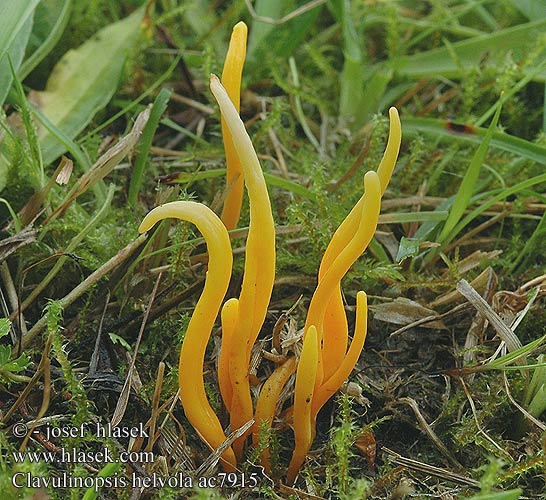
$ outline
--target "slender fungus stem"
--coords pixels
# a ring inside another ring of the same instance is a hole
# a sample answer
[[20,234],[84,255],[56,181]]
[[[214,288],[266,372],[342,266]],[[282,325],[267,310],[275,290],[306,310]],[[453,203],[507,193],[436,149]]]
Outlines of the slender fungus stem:
[[239,301],[235,297],[227,301],[222,308],[221,314],[222,334],[222,342],[218,365],[218,378],[221,395],[227,410],[231,412],[232,387],[229,372],[229,362],[231,350],[238,347],[234,345],[235,334],[237,322]]
[[312,428],[312,403],[318,364],[319,345],[318,332],[313,324],[308,329],[307,334],[304,339],[302,352],[300,357],[296,374],[294,401],[294,416],[293,423],[295,439],[295,448],[287,472],[287,483],[292,485],[300,469],[311,446],[314,435]]
[[[279,366],[278,366],[264,383],[261,389],[259,397],[257,402],[255,416],[255,423],[253,433],[253,445],[258,447],[260,434],[263,428],[264,422],[269,430],[273,422],[275,411],[282,389],[296,369],[296,358],[292,356]],[[270,458],[269,447],[262,452],[261,463],[266,473],[270,474]]]
[[[222,116],[221,121],[222,133],[226,158],[226,172],[227,194],[225,199],[221,218],[228,230],[236,228],[239,219],[243,196],[244,186],[243,174],[239,158],[236,151],[229,129]],[[246,24],[241,21],[234,26],[225,61],[222,76],[222,83],[237,112],[240,110],[240,91],[242,75],[246,52],[247,30]]]
[[356,317],[356,322],[354,336],[346,355],[332,376],[325,381],[314,394],[312,408],[312,419],[314,424],[318,413],[327,400],[337,392],[343,383],[349,376],[357,362],[366,340],[368,311],[367,302],[367,297],[364,291],[357,292]]
[[[232,265],[232,251],[228,233],[220,219],[207,207],[199,203],[188,201],[179,201],[162,205],[149,212],[142,222],[139,228],[140,233],[147,231],[161,220],[172,217],[188,221],[196,225],[206,241],[209,258],[207,274],[203,291],[196,305],[188,326],[180,354],[179,375],[180,398],[188,420],[209,446],[215,449],[223,443],[226,438],[221,425],[209,403],[204,389],[203,370],[205,351],[214,323],[227,290],[231,275]],[[228,448],[222,456],[222,463],[225,471],[235,471],[236,459],[232,449]]]
[[401,124],[398,112],[394,106],[389,109],[389,117],[390,125],[388,142],[383,156],[377,171],[381,184],[381,196],[383,196],[390,181],[399,153],[401,142]]
[[[249,367],[250,353],[265,319],[271,296],[275,272],[275,230],[269,197],[262,170],[250,138],[238,113],[221,83],[215,75],[211,75],[210,88],[218,103],[223,117],[231,133],[234,145],[240,160],[250,201],[250,221],[246,246],[244,274],[239,300],[238,319],[232,346],[239,346],[231,350],[229,357],[229,373],[233,391],[231,401],[230,421],[232,430],[237,429],[253,418],[253,411],[249,380]],[[234,450],[237,457],[241,458],[246,434],[234,442]]]
[[[323,330],[323,323],[327,304],[345,274],[367,247],[375,232],[379,215],[381,198],[381,190],[379,177],[376,172],[370,171],[365,174],[364,181],[365,191],[361,208],[361,216],[359,225],[353,237],[332,263],[318,284],[310,303],[306,321],[305,332],[311,325],[315,325],[319,333],[319,339],[322,340]],[[322,384],[319,366],[319,377],[317,381],[317,388]]]
[[[356,231],[360,221],[360,215],[362,211],[363,195],[350,212],[335,232],[323,256],[319,271],[319,279],[323,276],[332,263],[342,250],[353,237]],[[397,160],[401,142],[401,124],[397,109],[392,106],[389,110],[390,127],[389,136],[385,151],[377,171],[380,180],[381,190],[381,197],[385,193]]]

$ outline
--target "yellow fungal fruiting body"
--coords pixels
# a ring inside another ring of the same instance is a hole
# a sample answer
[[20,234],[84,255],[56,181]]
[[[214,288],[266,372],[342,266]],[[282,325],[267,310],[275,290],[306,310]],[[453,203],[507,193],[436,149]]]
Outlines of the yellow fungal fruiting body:
[[[205,205],[189,201],[179,201],[165,204],[154,209],[146,215],[139,228],[140,233],[147,231],[159,221],[168,218],[178,218],[195,224],[205,239],[209,256],[208,269],[203,291],[196,305],[187,329],[180,353],[179,376],[180,398],[188,420],[209,446],[214,449],[221,445],[226,438],[220,423],[209,403],[204,389],[203,370],[205,351],[215,321],[229,284],[232,268],[232,251],[228,233],[220,219]],[[236,459],[232,449],[228,448],[221,457],[225,471],[235,471]]]
[[[275,229],[267,187],[258,159],[250,138],[238,113],[225,90],[216,76],[211,74],[210,88],[218,103],[223,117],[230,131],[234,145],[241,163],[250,204],[250,221],[246,246],[244,273],[238,308],[237,321],[231,346],[238,346],[227,353],[229,360],[229,376],[232,389],[230,405],[230,422],[233,430],[239,428],[253,418],[253,409],[249,381],[249,371],[250,353],[265,319],[272,291],[275,273]],[[234,442],[234,449],[237,457],[241,459],[246,434]]]
[[[320,281],[311,300],[306,321],[305,332],[311,324],[316,326],[319,334],[319,338],[322,342],[324,334],[323,326],[326,309],[334,292],[339,289],[339,285],[343,277],[366,248],[374,235],[379,215],[381,196],[379,175],[372,171],[366,174],[364,179],[365,191],[360,209],[359,225],[352,238],[341,251],[329,267]],[[322,382],[324,372],[319,365],[319,377],[317,381],[317,389]],[[321,360],[319,355],[319,364]]]
[[[296,405],[296,398],[302,399],[303,395],[298,395],[298,387],[296,383],[293,417],[296,446],[287,477],[290,483],[295,479],[297,472],[309,450],[315,435],[315,425],[316,415],[328,398],[335,393],[352,370],[361,351],[367,330],[362,330],[362,319],[356,321],[361,329],[357,332],[349,350],[337,367],[328,377],[324,378],[324,371],[321,372],[321,339],[326,307],[329,303],[333,293],[338,289],[342,278],[366,248],[374,235],[379,215],[381,198],[381,186],[378,174],[374,171],[366,173],[364,180],[364,193],[360,210],[360,218],[358,227],[352,238],[333,261],[318,284],[309,306],[304,335],[304,347],[308,334],[318,335],[318,345],[316,366],[312,367],[309,362],[303,364],[300,360],[296,374],[296,382],[300,373],[307,378],[314,374],[313,396],[310,407]],[[360,296],[360,305],[358,313],[362,311],[362,296]]]
[[235,297],[227,301],[222,308],[221,316],[222,332],[222,343],[218,365],[218,378],[221,395],[227,410],[231,413],[231,401],[233,392],[229,370],[230,354],[232,351],[236,335],[239,301]]
[[325,379],[313,396],[312,411],[313,428],[318,413],[322,407],[339,389],[343,383],[349,376],[357,362],[365,342],[367,331],[367,320],[368,314],[367,301],[367,297],[364,291],[357,292],[356,315],[356,324],[353,339],[344,358],[340,363],[337,369],[328,379]]
[[[382,197],[390,180],[399,152],[401,140],[401,125],[396,108],[389,108],[390,130],[386,149],[377,172],[368,172],[364,178],[364,194],[351,211],[335,233],[323,257],[319,271],[319,282],[309,306],[304,332],[304,345],[306,336],[311,332],[317,332],[318,340],[317,367],[312,367],[308,364],[298,364],[296,377],[300,376],[300,372],[315,373],[315,377],[310,416],[307,408],[294,406],[293,412],[294,430],[297,445],[289,469],[287,477],[290,483],[294,480],[306,454],[309,450],[315,435],[315,425],[317,414],[329,398],[337,391],[353,369],[359,357],[365,341],[367,329],[367,303],[366,294],[362,291],[357,294],[356,326],[353,339],[347,351],[348,335],[347,321],[341,294],[341,280],[348,270],[368,246],[376,230]],[[298,397],[298,387],[294,398]]]
[[[222,116],[221,121],[222,133],[226,158],[226,174],[227,194],[225,199],[221,218],[228,230],[236,228],[239,219],[242,203],[244,187],[243,174],[240,161],[227,124]],[[245,22],[239,22],[234,26],[227,53],[222,74],[222,84],[238,113],[240,109],[240,92],[242,73],[246,54],[247,28]]]
[[[348,342],[348,326],[341,291],[341,280],[370,242],[376,230],[382,197],[390,180],[400,148],[401,136],[400,120],[395,108],[389,109],[390,127],[388,143],[377,172],[368,172],[364,177],[364,193],[332,237],[319,268],[317,287],[311,300],[304,328],[303,348],[299,358],[290,357],[277,367],[262,387],[254,413],[249,381],[250,353],[265,320],[275,277],[275,229],[267,187],[256,153],[239,114],[241,78],[246,49],[247,29],[245,23],[237,23],[233,31],[221,81],[211,74],[210,88],[220,107],[227,168],[227,193],[221,220],[206,206],[193,202],[174,202],[157,207],[146,216],[139,228],[140,233],[146,231],[160,220],[173,217],[193,222],[204,236],[209,255],[208,270],[203,291],[196,305],[181,348],[179,371],[180,398],[188,420],[208,445],[214,450],[226,440],[220,423],[209,403],[204,389],[203,370],[206,346],[229,284],[232,268],[232,251],[227,230],[237,227],[242,201],[243,187],[247,188],[250,206],[250,220],[246,245],[244,273],[240,296],[227,301],[221,309],[222,344],[218,365],[219,386],[223,401],[230,414],[231,429],[236,430],[254,418],[253,443],[258,446],[260,428],[271,427],[282,390],[295,371],[293,418],[295,449],[287,471],[288,483],[294,481],[315,437],[316,416],[322,407],[348,377],[358,360],[365,341],[367,329],[367,297],[362,291],[357,294],[356,323],[352,343]],[[222,464],[227,471],[233,471],[241,458],[247,433],[239,438],[222,454]],[[265,450],[261,457],[265,470],[269,473],[269,451]]]
[[[264,383],[260,391],[260,394],[256,405],[255,420],[255,425],[253,433],[253,445],[258,447],[260,434],[263,428],[270,429],[272,425],[276,407],[282,390],[285,385],[296,368],[296,359],[293,355],[277,367]],[[270,456],[269,449],[265,449],[262,454],[261,461],[263,467],[266,473],[270,474]]]
[[[323,350],[323,375],[326,380],[337,368],[345,355],[347,344],[347,321],[343,304],[340,283],[335,289],[325,310],[324,323]],[[319,270],[319,283],[324,275],[334,260],[353,237],[358,227],[362,211],[363,195],[334,234],[323,256]],[[396,108],[392,107],[389,110],[390,129],[386,148],[377,171],[381,186],[381,196],[384,194],[393,172],[399,152],[401,141],[401,128],[400,119]]]
[[312,428],[312,404],[316,378],[319,354],[319,336],[317,330],[313,324],[308,329],[303,344],[302,352],[299,360],[296,375],[294,398],[294,419],[293,423],[295,439],[295,448],[287,472],[287,480],[288,484],[293,484],[298,472],[301,467],[310,448],[314,435]]

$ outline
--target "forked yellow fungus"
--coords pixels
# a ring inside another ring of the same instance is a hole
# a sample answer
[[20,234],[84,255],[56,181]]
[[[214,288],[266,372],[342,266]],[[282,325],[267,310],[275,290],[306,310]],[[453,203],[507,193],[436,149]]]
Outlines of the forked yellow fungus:
[[[237,313],[237,321],[230,341],[226,346],[228,359],[229,383],[231,387],[231,395],[225,395],[229,401],[230,421],[233,430],[238,429],[252,419],[254,415],[249,380],[249,371],[250,353],[265,319],[272,291],[275,273],[275,229],[267,187],[259,161],[250,138],[238,113],[221,83],[215,75],[211,75],[210,88],[219,105],[223,117],[228,127],[242,167],[244,180],[248,193],[250,208],[250,221],[246,245],[244,273]],[[233,446],[237,457],[241,458],[246,435],[236,440]]]
[[[226,437],[219,421],[208,401],[204,387],[203,370],[205,351],[215,321],[229,284],[232,268],[232,251],[229,236],[223,223],[209,208],[202,204],[189,201],[177,201],[162,205],[149,212],[139,226],[139,233],[148,232],[158,221],[168,218],[178,218],[195,224],[205,239],[209,256],[208,269],[203,291],[196,305],[188,326],[180,352],[179,375],[180,399],[188,420],[208,445],[214,450],[225,441]],[[236,459],[232,449],[228,448],[222,456],[222,463],[225,471],[235,471]]]
[[312,403],[312,424],[314,433],[314,424],[317,414],[330,397],[334,395],[349,376],[357,362],[363,348],[367,332],[367,319],[368,315],[367,298],[365,291],[359,291],[357,294],[356,309],[356,324],[353,339],[345,356],[331,376],[323,381],[318,390],[315,391]]
[[[241,164],[228,127],[223,116],[221,120],[222,134],[226,158],[226,180],[227,194],[225,199],[221,218],[228,230],[236,228],[239,219],[243,197],[244,185]],[[222,84],[238,113],[240,109],[240,93],[242,74],[246,54],[247,28],[245,23],[241,21],[234,26],[229,45],[222,74]]]
[[[335,289],[326,308],[324,319],[323,354],[322,358],[323,370],[323,376],[326,380],[337,368],[345,355],[348,339],[348,331],[346,315],[343,303],[340,284],[338,284]],[[363,195],[334,234],[325,252],[320,265],[318,278],[320,282],[334,260],[353,237],[358,226],[362,209]],[[401,124],[397,109],[392,106],[389,110],[389,118],[390,124],[389,135],[385,151],[377,171],[381,186],[381,196],[384,194],[393,172],[399,152],[401,141]]]
[[[336,392],[352,370],[357,361],[365,339],[366,328],[362,329],[362,319],[357,317],[357,324],[360,329],[355,329],[355,336],[349,349],[334,371],[325,378],[323,369],[321,372],[321,356],[323,349],[321,342],[326,307],[345,274],[367,247],[375,232],[379,215],[381,199],[381,185],[379,175],[371,170],[364,177],[364,193],[361,204],[359,224],[353,236],[333,261],[318,284],[309,306],[304,333],[304,347],[308,334],[317,335],[318,339],[316,366],[311,367],[309,363],[299,362],[296,373],[296,382],[300,375],[307,378],[314,374],[313,394],[309,407],[296,405],[296,398],[301,399],[304,394],[298,395],[298,387],[296,383],[293,417],[296,446],[287,476],[289,483],[293,482],[302,463],[310,448],[315,435],[315,427],[316,415],[325,402]],[[365,295],[357,303],[357,313],[363,313],[362,301]]]

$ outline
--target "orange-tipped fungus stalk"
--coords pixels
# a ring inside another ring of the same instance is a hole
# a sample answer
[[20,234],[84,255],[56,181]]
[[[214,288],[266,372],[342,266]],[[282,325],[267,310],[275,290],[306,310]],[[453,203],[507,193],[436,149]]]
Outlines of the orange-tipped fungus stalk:
[[[228,230],[236,228],[239,218],[242,204],[244,187],[243,174],[240,161],[228,127],[222,115],[221,121],[222,133],[226,158],[226,176],[227,192],[221,218]],[[240,93],[242,74],[246,53],[247,27],[244,22],[239,22],[234,26],[227,53],[222,74],[222,84],[238,113],[240,109]]]
[[[248,192],[250,208],[250,221],[246,246],[244,273],[238,307],[236,328],[224,355],[228,355],[229,380],[232,390],[229,396],[230,422],[233,430],[238,429],[252,419],[254,415],[249,382],[249,373],[250,353],[265,319],[272,291],[275,273],[275,229],[267,187],[259,161],[250,138],[238,113],[221,83],[215,75],[211,75],[210,88],[219,105],[223,117],[228,127],[243,170],[244,181]],[[241,458],[246,434],[233,444],[236,457]]]
[[[228,233],[220,219],[205,205],[189,201],[179,201],[165,204],[154,209],[146,215],[139,228],[140,233],[147,231],[153,227],[157,222],[166,218],[178,218],[195,224],[205,239],[209,257],[207,274],[203,291],[196,305],[187,329],[180,353],[179,375],[180,399],[188,420],[208,445],[214,450],[225,441],[226,437],[219,421],[208,401],[204,387],[203,370],[205,351],[213,326],[229,284],[232,268],[232,251]],[[232,449],[228,448],[221,457],[225,471],[235,471],[236,459]]]

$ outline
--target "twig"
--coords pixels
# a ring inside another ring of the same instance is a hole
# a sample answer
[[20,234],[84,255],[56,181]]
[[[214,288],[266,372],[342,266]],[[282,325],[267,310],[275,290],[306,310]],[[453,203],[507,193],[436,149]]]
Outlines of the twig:
[[455,459],[425,419],[421,412],[417,403],[413,398],[408,397],[404,397],[397,400],[407,404],[411,407],[422,428],[432,441],[436,447],[446,458],[452,465],[460,469],[463,469],[462,464]]
[[270,17],[261,16],[257,14],[250,0],[245,0],[245,3],[252,17],[257,21],[258,21],[274,25],[280,25],[285,23],[296,17],[305,13],[327,2],[327,0],[313,0],[302,6],[292,11],[283,17],[279,19],[274,19]]
[[[101,267],[95,271],[69,293],[59,301],[63,309],[69,306],[103,278],[106,275],[117,267],[133,254],[145,241],[147,236],[143,234],[121,250]],[[44,330],[47,324],[47,316],[45,315],[22,337],[21,346],[23,350],[29,345],[32,340]]]

